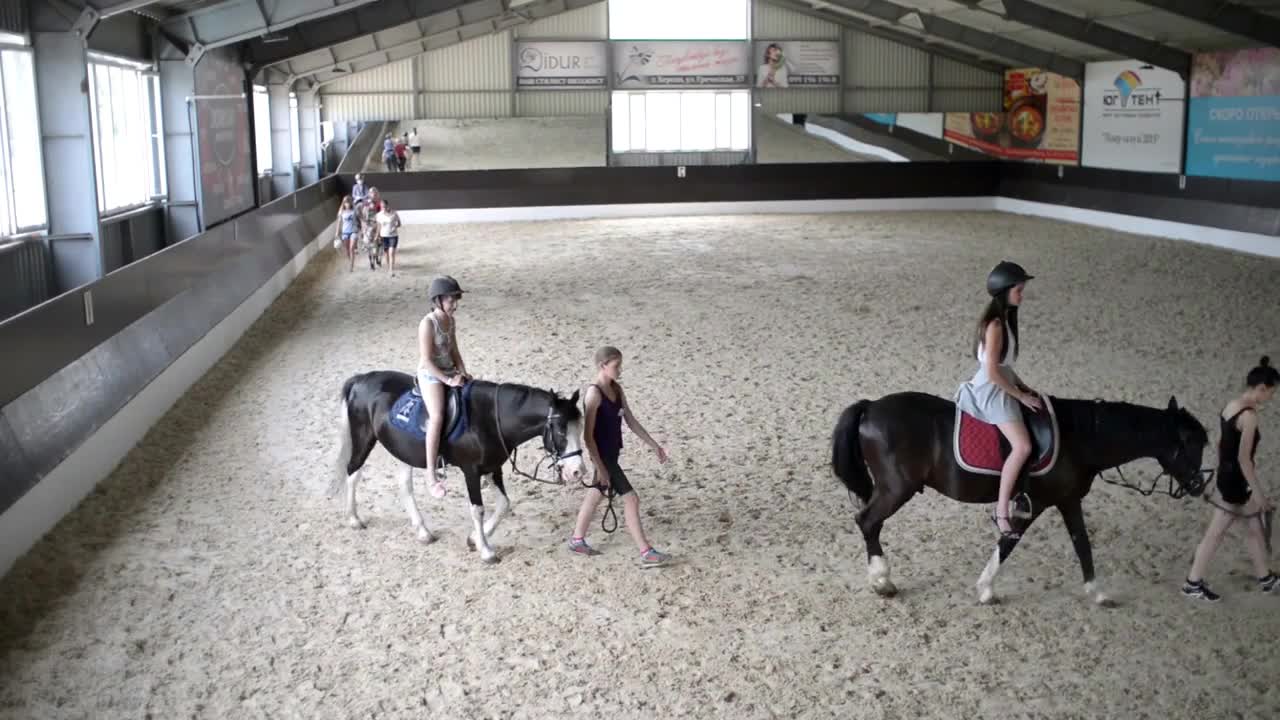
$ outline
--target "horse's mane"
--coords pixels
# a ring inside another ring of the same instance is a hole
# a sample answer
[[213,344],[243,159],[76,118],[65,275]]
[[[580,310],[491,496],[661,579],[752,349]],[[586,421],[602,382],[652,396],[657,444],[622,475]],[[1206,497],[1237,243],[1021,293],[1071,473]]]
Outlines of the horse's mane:
[[[1050,395],[1060,428],[1076,437],[1087,438],[1089,442],[1095,442],[1103,438],[1109,438],[1123,443],[1136,442],[1149,446],[1167,443],[1169,429],[1173,424],[1166,408],[1147,406],[1124,401],[1096,399],[1061,398]],[[1203,428],[1198,421],[1184,408],[1179,407],[1177,414],[1178,420],[1188,420],[1195,426]]]

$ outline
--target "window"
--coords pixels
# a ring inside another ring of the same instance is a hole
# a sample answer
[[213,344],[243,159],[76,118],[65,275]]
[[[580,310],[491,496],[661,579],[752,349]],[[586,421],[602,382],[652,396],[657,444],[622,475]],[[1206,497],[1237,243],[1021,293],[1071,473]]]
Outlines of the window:
[[750,0],[651,0],[608,0],[609,39],[647,40],[688,39],[713,40],[749,40]]
[[163,136],[158,74],[148,70],[148,65],[91,52],[88,62],[99,209],[100,214],[144,205],[166,195]]
[[44,173],[38,117],[33,54],[28,49],[0,48],[0,153],[3,157],[0,167],[0,235],[10,235],[42,229],[48,226],[44,189]]
[[700,91],[660,91],[614,92],[612,103],[612,147],[614,152],[674,152],[748,150],[750,143],[750,90]]
[[269,174],[272,170],[272,155],[269,98],[267,88],[263,86],[253,85],[253,117],[255,132],[255,158],[258,175]]

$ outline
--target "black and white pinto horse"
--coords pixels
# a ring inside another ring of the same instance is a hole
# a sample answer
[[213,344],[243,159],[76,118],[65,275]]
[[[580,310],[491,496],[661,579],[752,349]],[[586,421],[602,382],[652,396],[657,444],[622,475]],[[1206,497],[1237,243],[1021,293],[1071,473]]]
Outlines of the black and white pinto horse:
[[[553,391],[517,384],[473,380],[464,387],[447,393],[439,462],[460,468],[465,477],[474,529],[468,538],[468,546],[477,548],[484,563],[499,561],[488,541],[510,504],[503,483],[502,467],[517,446],[540,435],[563,481],[582,477],[582,418],[576,390],[570,398],[562,398]],[[385,370],[356,374],[345,381],[341,391],[341,447],[327,495],[334,496],[346,480],[348,525],[352,528],[365,528],[356,511],[356,490],[365,461],[378,442],[402,463],[400,496],[419,541],[427,544],[436,540],[413,499],[412,469],[427,467],[423,433],[427,416],[412,375]],[[488,475],[499,494],[495,513],[486,520],[481,493],[481,478]]]

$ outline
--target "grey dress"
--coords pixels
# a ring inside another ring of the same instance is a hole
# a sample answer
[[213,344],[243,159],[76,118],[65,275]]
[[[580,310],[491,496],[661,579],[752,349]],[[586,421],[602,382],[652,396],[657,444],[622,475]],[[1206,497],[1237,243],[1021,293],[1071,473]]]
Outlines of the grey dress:
[[[985,364],[986,357],[985,344],[980,342],[977,353],[978,367],[973,377],[958,387],[954,400],[960,409],[980,420],[993,424],[1023,420],[1019,401],[996,384],[988,375]],[[1017,357],[1017,339],[1009,329],[1007,320],[1003,320],[1005,327],[1005,333],[1009,340],[1009,350],[1004,360],[999,363],[997,370],[1012,384],[1016,386],[1021,382],[1013,367]]]

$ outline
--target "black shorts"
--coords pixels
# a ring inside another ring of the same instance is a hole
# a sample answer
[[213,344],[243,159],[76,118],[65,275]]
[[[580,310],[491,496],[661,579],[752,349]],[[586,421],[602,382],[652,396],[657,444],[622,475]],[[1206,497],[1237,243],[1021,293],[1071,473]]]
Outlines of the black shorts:
[[411,149],[412,153],[416,154],[420,153],[421,148],[419,147],[412,147]]
[[619,464],[617,458],[602,458],[608,471],[610,484],[614,491],[615,495],[619,497],[624,496],[633,491],[631,484]]
[[1238,472],[1227,471],[1218,473],[1216,480],[1220,496],[1224,502],[1235,505],[1243,505],[1250,499],[1252,491],[1246,479]]
[[397,248],[398,244],[398,236],[389,236],[387,237],[382,237],[381,240],[382,247],[385,249],[390,249]]

